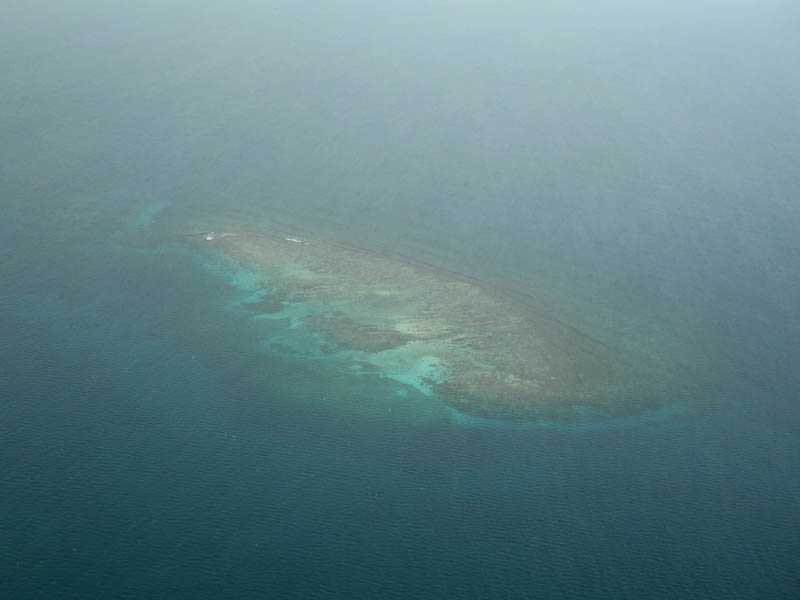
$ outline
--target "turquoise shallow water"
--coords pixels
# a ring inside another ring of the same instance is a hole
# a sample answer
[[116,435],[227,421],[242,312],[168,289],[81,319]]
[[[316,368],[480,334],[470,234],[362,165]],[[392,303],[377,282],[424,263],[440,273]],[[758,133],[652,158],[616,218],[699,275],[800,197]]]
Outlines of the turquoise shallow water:
[[[795,355],[800,337],[798,263],[797,156],[796,8],[776,0],[752,13],[745,5],[706,8],[608,5],[593,12],[544,3],[535,20],[522,4],[491,11],[478,2],[461,6],[261,4],[82,4],[63,10],[43,2],[13,7],[0,25],[4,92],[0,97],[0,444],[0,586],[9,598],[263,598],[796,598],[798,589],[800,416]],[[410,385],[264,349],[265,340],[287,335],[288,321],[257,318],[245,307],[261,287],[252,272],[187,242],[184,233],[194,223],[280,223],[299,231],[411,258],[514,290],[573,327],[631,351],[653,347],[687,374],[675,414],[592,426],[515,426],[471,420],[443,409]]]

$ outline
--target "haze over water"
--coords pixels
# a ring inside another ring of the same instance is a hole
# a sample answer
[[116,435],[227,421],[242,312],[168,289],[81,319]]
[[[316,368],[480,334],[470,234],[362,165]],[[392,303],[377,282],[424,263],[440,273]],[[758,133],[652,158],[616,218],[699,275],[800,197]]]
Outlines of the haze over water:
[[[795,561],[800,552],[800,417],[798,406],[800,171],[800,13],[792,2],[398,2],[170,2],[11,3],[0,20],[0,332],[0,586],[12,598],[96,597],[287,598],[795,598],[800,588]],[[392,377],[362,377],[317,361],[263,350],[278,326],[242,308],[259,288],[258,275],[189,233],[272,230],[395,256],[529,299],[542,314],[626,356],[643,356],[681,377],[665,394],[662,414],[587,424],[512,424],[464,418]]]

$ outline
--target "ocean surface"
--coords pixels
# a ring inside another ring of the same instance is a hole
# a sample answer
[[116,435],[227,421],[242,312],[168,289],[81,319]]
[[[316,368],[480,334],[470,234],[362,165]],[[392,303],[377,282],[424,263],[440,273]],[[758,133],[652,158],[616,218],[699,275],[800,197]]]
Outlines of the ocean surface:
[[[795,2],[593,2],[297,2],[48,2],[6,2],[0,24],[0,591],[2,598],[436,598],[791,599],[800,597],[800,111],[800,13]],[[253,292],[253,271],[192,238],[198,231],[274,226],[433,266],[532,298],[554,318],[611,346],[651,353],[684,375],[662,414],[582,424],[508,423],[462,417],[384,377],[363,378],[314,362],[262,351],[266,325],[239,308]]]

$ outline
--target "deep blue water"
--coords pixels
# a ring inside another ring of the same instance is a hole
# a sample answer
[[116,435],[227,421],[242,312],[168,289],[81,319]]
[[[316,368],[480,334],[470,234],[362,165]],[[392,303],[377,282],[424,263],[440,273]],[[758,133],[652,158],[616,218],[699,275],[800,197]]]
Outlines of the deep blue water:
[[[798,206],[800,16],[791,4],[628,5],[435,3],[96,3],[11,5],[0,28],[0,591],[7,598],[796,598],[800,593],[800,388],[796,359],[800,337],[800,212]],[[584,428],[478,426],[452,422],[393,395],[385,381],[358,380],[256,351],[260,335],[244,315],[225,309],[246,293],[210,268],[209,257],[181,237],[188,224],[282,219],[365,247],[389,250],[533,294],[569,323],[620,343],[653,347],[686,371],[685,412],[663,421]]]

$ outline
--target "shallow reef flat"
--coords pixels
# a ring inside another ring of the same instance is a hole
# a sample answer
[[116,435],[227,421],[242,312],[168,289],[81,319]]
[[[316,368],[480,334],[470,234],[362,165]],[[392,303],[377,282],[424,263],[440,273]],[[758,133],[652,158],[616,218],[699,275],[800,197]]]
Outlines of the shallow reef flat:
[[[233,230],[222,234],[195,235],[196,242],[243,263],[263,277],[262,285],[243,307],[259,318],[282,319],[291,324],[281,337],[266,342],[269,350],[321,358],[336,356],[343,358],[354,372],[390,377],[471,416],[517,421],[542,419],[569,422],[632,416],[664,408],[666,379],[661,362],[642,355],[628,355],[562,323],[527,299],[487,284],[393,256],[280,231]],[[303,337],[314,342],[297,343]]]

